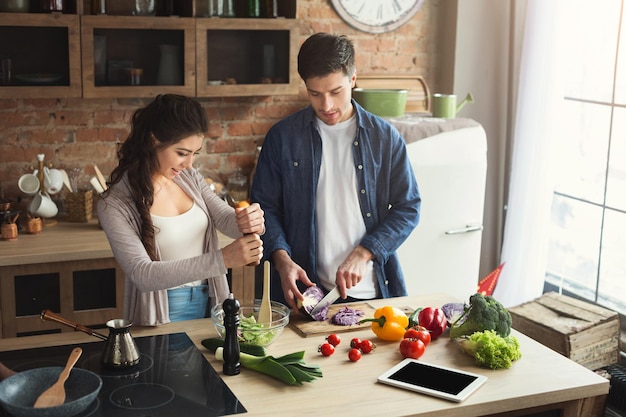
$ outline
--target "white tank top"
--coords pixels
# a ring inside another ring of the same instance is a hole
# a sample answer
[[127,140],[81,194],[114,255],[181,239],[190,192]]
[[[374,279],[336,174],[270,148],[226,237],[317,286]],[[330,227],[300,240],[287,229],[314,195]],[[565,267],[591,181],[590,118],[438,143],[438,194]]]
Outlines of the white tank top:
[[[152,220],[155,227],[155,238],[160,250],[161,258],[163,261],[172,260],[184,259],[202,255],[204,248],[204,241],[208,224],[208,219],[203,211],[194,202],[193,206],[186,212],[176,216],[164,217],[151,214]],[[181,287],[196,286],[202,284],[202,280],[198,280],[179,286]]]
[[[356,133],[356,117],[354,116],[348,120],[331,126],[327,125],[318,119],[318,125],[322,141],[322,159],[316,199],[317,244],[317,269],[320,281],[327,290],[335,286],[335,278],[337,269],[347,256],[359,243],[366,232],[357,195],[357,180],[353,160],[353,144]],[[348,289],[347,294],[353,298],[368,299],[375,298],[377,293],[373,268],[373,261],[369,261],[362,281],[356,286]]]

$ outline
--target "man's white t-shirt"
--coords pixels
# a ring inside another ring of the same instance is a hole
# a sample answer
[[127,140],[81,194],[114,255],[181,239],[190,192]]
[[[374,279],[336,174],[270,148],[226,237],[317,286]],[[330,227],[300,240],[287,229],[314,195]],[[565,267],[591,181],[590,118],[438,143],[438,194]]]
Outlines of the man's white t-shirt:
[[[327,290],[335,286],[336,273],[339,266],[362,239],[366,232],[357,194],[357,179],[353,161],[353,144],[356,134],[356,117],[352,116],[349,120],[330,126],[318,119],[317,122],[322,141],[322,157],[316,202],[317,242],[317,269],[320,281]],[[361,299],[375,298],[377,294],[373,266],[373,261],[369,261],[363,279],[357,286],[350,288],[347,292],[350,297]]]

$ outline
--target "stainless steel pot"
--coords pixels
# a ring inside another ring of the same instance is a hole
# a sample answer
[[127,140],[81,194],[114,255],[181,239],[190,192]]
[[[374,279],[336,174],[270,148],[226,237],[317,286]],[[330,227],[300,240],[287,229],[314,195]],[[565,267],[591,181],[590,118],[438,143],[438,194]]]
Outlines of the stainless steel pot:
[[40,316],[42,320],[47,320],[56,322],[70,327],[77,331],[81,331],[105,341],[105,345],[102,357],[102,361],[104,365],[112,368],[123,369],[133,367],[139,363],[140,357],[138,348],[130,333],[130,328],[132,324],[129,320],[121,319],[115,319],[109,320],[106,324],[109,330],[109,335],[106,336],[83,325],[72,322],[49,310],[43,310]]

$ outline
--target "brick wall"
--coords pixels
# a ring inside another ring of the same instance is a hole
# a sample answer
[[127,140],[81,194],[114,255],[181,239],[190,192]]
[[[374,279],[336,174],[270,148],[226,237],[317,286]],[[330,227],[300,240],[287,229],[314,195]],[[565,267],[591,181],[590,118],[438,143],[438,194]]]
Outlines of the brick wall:
[[[22,196],[17,187],[17,178],[37,164],[35,155],[44,153],[46,162],[60,168],[82,167],[81,186],[88,187],[90,177],[94,175],[94,162],[107,175],[115,165],[116,144],[124,140],[128,131],[128,123],[133,111],[146,103],[149,99],[17,99],[0,99],[0,186],[5,197],[23,206]],[[437,56],[435,46],[441,0],[428,0],[412,21],[392,33],[373,35],[358,31],[345,24],[335,12],[328,0],[300,0],[298,6],[301,42],[313,33],[321,31],[346,34],[355,42],[357,53],[357,70],[362,74],[414,74],[423,76],[432,90],[437,86]],[[200,99],[207,110],[211,122],[205,153],[198,157],[195,165],[207,172],[217,175],[224,179],[239,166],[246,175],[253,167],[257,143],[261,144],[265,133],[273,123],[307,104],[305,92],[302,87],[298,96],[289,96]]]

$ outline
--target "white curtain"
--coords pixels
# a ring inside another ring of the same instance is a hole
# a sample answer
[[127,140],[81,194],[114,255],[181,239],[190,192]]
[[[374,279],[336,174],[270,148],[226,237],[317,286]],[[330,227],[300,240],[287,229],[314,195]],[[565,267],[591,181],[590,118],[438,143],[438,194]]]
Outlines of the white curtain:
[[546,254],[553,186],[550,171],[551,162],[554,158],[553,149],[557,114],[556,107],[561,99],[559,57],[561,33],[558,10],[563,1],[528,0],[526,5],[517,90],[514,91],[516,104],[513,119],[511,165],[508,202],[505,220],[501,261],[506,263],[502,271],[493,295],[508,308],[538,297],[542,294],[546,265]]

